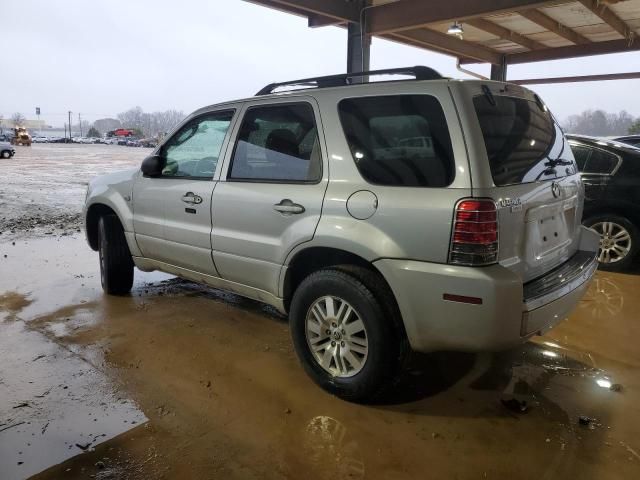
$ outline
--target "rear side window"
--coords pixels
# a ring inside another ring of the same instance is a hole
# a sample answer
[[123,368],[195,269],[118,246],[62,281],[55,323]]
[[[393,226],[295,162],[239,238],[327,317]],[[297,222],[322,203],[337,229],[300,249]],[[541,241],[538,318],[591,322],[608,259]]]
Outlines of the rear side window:
[[535,102],[521,98],[481,95],[474,97],[473,101],[482,132],[494,182],[498,186],[526,183],[559,178],[576,173],[576,169],[573,154],[564,139],[562,132],[547,110]]
[[367,97],[342,100],[339,104],[339,114],[343,129],[354,160],[362,176],[370,183],[391,186],[424,187],[445,187],[452,183],[455,171],[452,147],[448,129],[441,105],[434,97],[427,95],[397,95],[393,96]]
[[248,110],[243,120],[235,147],[229,178],[237,180],[275,182],[317,182],[321,176],[321,155],[316,124],[312,107],[304,102],[297,104],[283,104],[255,107]]
[[611,174],[614,170],[618,163],[618,158],[616,155],[597,149],[593,149],[589,158],[584,168],[584,173],[607,174]]
[[590,153],[590,149],[584,146],[572,145],[571,147],[573,152],[576,163],[578,167],[579,171],[584,172],[584,168],[589,157]]

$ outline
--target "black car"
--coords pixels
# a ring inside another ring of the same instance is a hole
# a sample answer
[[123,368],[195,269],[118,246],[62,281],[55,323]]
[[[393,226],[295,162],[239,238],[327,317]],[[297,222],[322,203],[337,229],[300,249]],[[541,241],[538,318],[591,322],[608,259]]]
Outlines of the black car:
[[620,271],[628,269],[636,259],[640,246],[640,149],[616,141],[577,135],[567,135],[585,186],[585,201],[583,219],[583,224],[595,230],[602,235],[599,254],[600,268],[607,270]]
[[640,147],[640,135],[626,135],[628,136],[624,136],[613,138],[613,140],[627,144],[636,147]]

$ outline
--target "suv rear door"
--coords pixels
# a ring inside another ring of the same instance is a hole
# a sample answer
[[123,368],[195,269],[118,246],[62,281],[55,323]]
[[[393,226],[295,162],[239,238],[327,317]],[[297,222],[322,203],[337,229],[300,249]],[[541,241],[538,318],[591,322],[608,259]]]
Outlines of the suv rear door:
[[454,92],[457,105],[465,111],[462,117],[470,151],[473,197],[490,197],[497,202],[499,227],[499,263],[519,274],[524,282],[540,277],[572,256],[578,250],[584,192],[572,151],[556,121],[536,94],[517,85],[494,82],[471,82],[460,82]]
[[212,212],[213,224],[212,235],[213,257],[220,276],[228,280],[277,294],[279,275],[288,253],[296,246],[312,239],[320,217],[328,176],[321,123],[315,100],[304,95],[280,99],[259,100],[245,106],[235,131],[229,162],[224,168],[220,182],[214,191]]

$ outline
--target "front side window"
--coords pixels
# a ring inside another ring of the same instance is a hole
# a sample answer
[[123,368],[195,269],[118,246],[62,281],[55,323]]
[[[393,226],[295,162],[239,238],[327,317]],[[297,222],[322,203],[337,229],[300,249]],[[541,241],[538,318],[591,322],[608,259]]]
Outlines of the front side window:
[[574,158],[561,130],[552,117],[549,111],[539,102],[513,97],[481,95],[474,97],[473,101],[483,137],[494,183],[498,186],[518,184],[555,179],[576,173],[576,168]]
[[396,95],[392,96],[368,97],[342,100],[339,104],[339,113],[342,126],[355,163],[361,175],[370,183],[388,186],[423,187],[445,187],[452,183],[455,170],[451,140],[442,108],[437,99],[428,95]]
[[216,169],[223,143],[234,113],[233,111],[211,113],[197,118],[184,125],[162,148],[161,154],[166,162],[161,177],[212,178]]
[[288,182],[316,182],[321,178],[322,168],[322,160],[316,124],[312,107],[305,103],[262,106],[250,108],[245,115],[238,136],[233,156],[229,179],[243,181]]

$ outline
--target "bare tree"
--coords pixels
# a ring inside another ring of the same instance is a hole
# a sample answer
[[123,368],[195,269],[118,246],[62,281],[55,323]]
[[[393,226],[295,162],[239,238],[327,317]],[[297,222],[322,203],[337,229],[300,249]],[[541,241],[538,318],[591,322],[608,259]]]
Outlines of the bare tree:
[[11,119],[14,126],[19,127],[17,126],[22,126],[26,120],[26,118],[19,112],[17,112],[12,115]]
[[137,106],[117,115],[118,119],[121,123],[124,128],[144,130],[145,120],[145,114],[141,107]]
[[141,107],[136,107],[124,112],[118,114],[118,118],[123,128],[138,129],[144,136],[155,137],[165,134],[178,124],[185,116],[182,111],[173,110],[169,110],[161,112],[145,113]]
[[167,133],[183,120],[185,116],[182,111],[172,110],[168,110],[163,112],[155,112],[151,114],[151,126],[149,134],[152,136],[163,135]]
[[634,122],[634,117],[624,110],[617,114],[608,113],[601,110],[588,110],[577,115],[573,115],[568,118],[564,124],[564,127],[567,132],[587,135],[600,136],[605,136],[622,135],[626,133]]
[[82,120],[80,125],[79,127],[83,134],[88,137],[89,136],[87,133],[93,125],[90,121],[84,120]]
[[95,121],[93,126],[99,131],[105,133],[116,129],[121,127],[121,123],[119,120],[112,118],[106,118],[100,119]]

